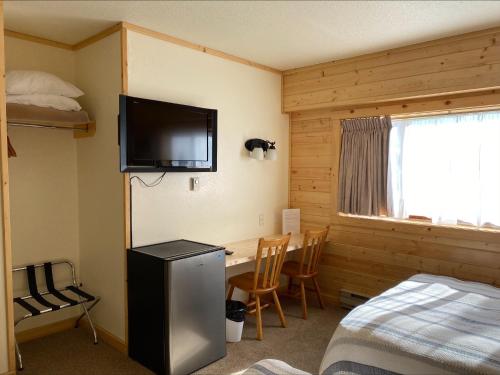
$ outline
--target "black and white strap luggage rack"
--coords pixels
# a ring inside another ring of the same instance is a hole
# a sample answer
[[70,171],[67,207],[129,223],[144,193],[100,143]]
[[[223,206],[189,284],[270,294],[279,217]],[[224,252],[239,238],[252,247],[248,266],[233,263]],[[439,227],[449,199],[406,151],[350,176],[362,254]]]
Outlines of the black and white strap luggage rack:
[[[13,268],[13,273],[22,271],[26,271],[29,291],[30,295],[14,298],[14,302],[21,306],[27,313],[21,317],[15,320],[15,326],[22,321],[31,317],[74,306],[81,305],[83,309],[83,313],[79,316],[74,327],[78,327],[81,319],[86,316],[93,332],[94,340],[94,345],[98,342],[95,328],[88,312],[100,301],[100,297],[93,296],[80,289],[76,279],[75,265],[69,260],[57,260],[59,261],[48,262],[18,267]],[[63,288],[57,289],[54,284],[53,273],[53,266],[64,265],[69,266],[71,272],[72,284]],[[44,267],[46,290],[40,291],[37,284],[36,273],[36,268]],[[22,370],[23,366],[22,359],[17,340],[15,344],[18,370]],[[29,303],[33,301],[37,301],[36,305]],[[38,305],[45,307],[41,309],[35,306]],[[85,304],[92,303],[87,307]],[[50,296],[50,300],[46,299]]]

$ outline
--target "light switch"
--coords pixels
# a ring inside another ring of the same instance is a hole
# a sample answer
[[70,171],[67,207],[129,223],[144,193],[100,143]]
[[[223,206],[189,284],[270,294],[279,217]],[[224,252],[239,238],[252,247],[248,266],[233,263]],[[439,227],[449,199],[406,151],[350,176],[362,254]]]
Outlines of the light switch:
[[200,186],[200,182],[199,177],[192,177],[191,180],[191,190],[194,191],[199,191]]

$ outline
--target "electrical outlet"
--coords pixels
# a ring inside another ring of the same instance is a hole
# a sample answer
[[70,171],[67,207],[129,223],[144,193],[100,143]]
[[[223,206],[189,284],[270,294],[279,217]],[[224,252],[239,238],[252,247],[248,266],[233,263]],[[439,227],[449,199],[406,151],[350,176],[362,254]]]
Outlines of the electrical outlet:
[[199,191],[200,185],[199,177],[192,177],[191,180],[191,190],[194,191]]
[[264,214],[260,214],[259,217],[259,226],[264,226]]

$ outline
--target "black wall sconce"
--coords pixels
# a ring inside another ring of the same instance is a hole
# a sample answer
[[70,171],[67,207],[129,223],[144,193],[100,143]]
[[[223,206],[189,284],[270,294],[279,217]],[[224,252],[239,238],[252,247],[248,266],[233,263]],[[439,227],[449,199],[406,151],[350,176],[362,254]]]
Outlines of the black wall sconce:
[[275,145],[276,142],[260,139],[250,139],[245,142],[245,147],[249,152],[249,156],[257,160],[263,160],[264,158],[267,160],[277,160],[277,151]]

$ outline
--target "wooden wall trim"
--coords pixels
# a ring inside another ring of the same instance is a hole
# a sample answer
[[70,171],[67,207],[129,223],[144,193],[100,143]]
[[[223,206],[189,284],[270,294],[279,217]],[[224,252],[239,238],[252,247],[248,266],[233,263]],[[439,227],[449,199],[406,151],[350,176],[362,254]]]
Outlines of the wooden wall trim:
[[75,44],[69,44],[61,42],[56,41],[49,39],[11,30],[6,29],[4,30],[5,36],[11,37],[23,40],[41,44],[53,47],[62,49],[75,51],[81,49],[90,45],[118,31],[122,28],[122,23],[118,23],[98,33]]
[[329,61],[321,63],[290,69],[283,71],[283,74],[287,76],[312,70],[328,67],[334,64],[338,65],[343,64],[351,64],[355,62],[374,58],[388,56],[395,53],[409,51],[428,47],[438,45],[446,44],[469,38],[481,37],[486,35],[500,33],[500,27],[493,27],[477,31],[435,39],[386,50],[365,54],[343,59]]
[[53,47],[69,50],[73,50],[73,46],[69,44],[64,43],[55,41],[48,39],[32,35],[18,32],[6,29],[5,29],[4,33],[6,37],[11,37],[19,39],[37,43],[47,45]]
[[5,89],[5,56],[4,33],[4,24],[3,1],[0,4],[0,152],[1,174],[1,196],[3,242],[3,247],[5,282],[7,333],[8,357],[8,369],[14,372],[16,367],[15,358],[14,316],[13,299],[12,262],[11,228],[10,215],[9,174],[8,157],[7,134],[6,106]]
[[284,81],[283,92],[284,111],[288,112],[335,107],[383,104],[392,102],[476,92],[500,88],[500,46],[497,42],[500,37],[500,27],[475,32],[357,57],[283,72]]
[[[69,330],[74,329],[77,318],[75,317],[42,326],[19,332],[17,335],[17,339],[19,343],[24,343],[51,335],[57,333]],[[127,353],[126,346],[123,341],[100,326],[95,326],[98,336],[98,340],[106,343],[122,353]],[[91,330],[90,326],[86,317],[81,320],[80,325],[83,329]]]
[[44,337],[57,333],[72,329],[75,327],[76,322],[77,318],[75,316],[74,318],[70,318],[42,326],[22,331],[16,334],[16,336],[18,343],[23,343],[27,342]]
[[[124,292],[124,316],[125,325],[124,329],[125,335],[125,340],[124,345],[126,354],[128,351],[128,304],[127,281],[127,258],[126,251],[132,247],[131,238],[131,207],[130,203],[131,197],[131,192],[130,173],[123,173],[123,190],[124,230],[124,249],[125,253],[124,262],[125,287]],[[122,94],[128,94],[128,28],[122,27],[120,32],[121,54],[121,79],[122,77],[121,88]]]
[[121,83],[122,87],[121,88],[123,94],[128,94],[128,29],[122,27],[120,30],[121,55],[121,78],[122,82]]
[[284,94],[283,96],[284,88],[284,76],[282,71],[281,76],[281,84],[280,82],[281,88],[280,104],[281,112],[284,114],[286,114],[284,106],[284,102],[283,100]]
[[86,47],[110,35],[123,29],[129,30],[158,39],[181,46],[214,56],[258,69],[281,75],[282,71],[256,62],[204,46],[193,43],[164,33],[159,32],[137,25],[126,22],[120,22],[96,34],[73,45],[59,42],[44,38],[9,30],[5,30],[5,35],[58,48],[70,50],[78,50]]
[[[120,352],[127,355],[128,353],[127,344],[122,340],[118,337],[111,333],[105,329],[95,324],[95,328],[98,336],[98,340],[104,342]],[[81,320],[81,327],[87,329],[90,331],[91,329],[86,317]]]
[[305,120],[325,116],[329,118],[342,119],[370,116],[385,115],[404,115],[425,114],[433,112],[450,113],[456,110],[467,110],[477,108],[487,108],[485,107],[497,108],[500,102],[500,90],[490,90],[485,93],[464,94],[460,95],[448,96],[445,98],[435,98],[404,101],[378,106],[349,106],[340,108],[332,107],[323,109],[292,112],[290,115],[293,120]]
[[427,273],[444,275],[500,286],[500,232],[496,230],[438,225],[376,218],[356,217],[337,214],[338,166],[340,155],[340,119],[367,116],[427,113],[437,111],[447,113],[452,111],[479,108],[498,108],[500,104],[500,93],[495,90],[483,95],[459,96],[442,99],[432,99],[370,107],[330,108],[319,110],[293,112],[290,117],[291,142],[290,165],[290,208],[301,208],[301,230],[307,230],[331,224],[330,241],[322,257],[320,279],[321,288],[325,295],[337,300],[340,289],[346,289],[365,295],[373,296],[417,273]]
[[123,27],[122,23],[118,23],[118,24],[112,26],[96,34],[77,43],[71,46],[72,51],[73,50],[78,50],[86,47],[100,40],[105,38],[110,35],[121,30]]
[[201,45],[196,44],[164,33],[159,32],[140,26],[126,22],[123,22],[123,26],[129,30],[158,39],[194,50],[231,61],[249,66],[262,70],[281,75],[281,71],[277,69],[233,55],[214,49]]
[[96,330],[98,335],[98,338],[102,340],[104,342],[120,352],[126,355],[128,355],[128,344],[119,338],[103,328],[99,326],[96,326]]

